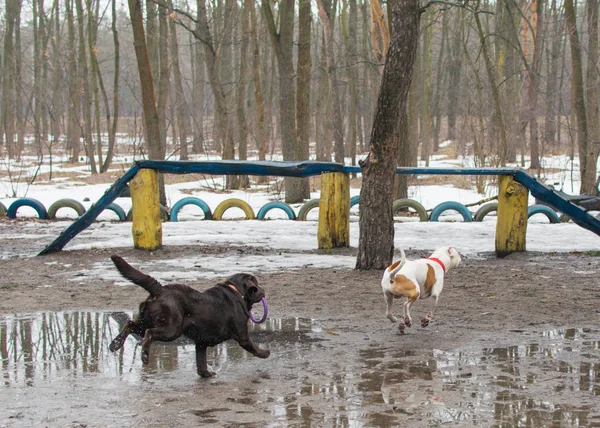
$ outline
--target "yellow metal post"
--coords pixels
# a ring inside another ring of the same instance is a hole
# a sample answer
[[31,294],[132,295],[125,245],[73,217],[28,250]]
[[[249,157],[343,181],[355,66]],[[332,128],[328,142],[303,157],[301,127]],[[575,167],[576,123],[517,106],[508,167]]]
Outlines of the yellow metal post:
[[522,252],[526,250],[526,234],[528,218],[528,190],[526,187],[514,180],[513,176],[499,176],[499,187],[497,219],[495,242],[496,253],[498,257],[503,257],[513,252]]
[[322,249],[339,248],[349,247],[350,237],[349,219],[350,213],[350,179],[348,174],[344,173],[325,173],[321,175],[321,194],[319,204],[318,237],[318,248]]
[[158,183],[158,175],[156,171],[151,169],[141,169],[130,183],[130,187],[132,203],[132,231],[135,249],[154,250],[162,247],[162,233],[161,216]]

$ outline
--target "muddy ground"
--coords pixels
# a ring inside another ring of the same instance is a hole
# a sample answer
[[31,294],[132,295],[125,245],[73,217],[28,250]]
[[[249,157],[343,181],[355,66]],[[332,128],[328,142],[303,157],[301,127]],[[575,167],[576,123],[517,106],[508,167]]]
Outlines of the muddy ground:
[[[265,327],[254,329],[255,341],[272,352],[267,360],[250,357],[232,343],[214,350],[209,359],[218,375],[211,379],[201,379],[195,374],[193,346],[171,344],[162,358],[159,349],[148,367],[142,367],[138,354],[121,356],[116,368],[107,363],[112,357],[106,346],[118,329],[115,325],[97,335],[95,352],[75,358],[79,364],[54,364],[55,359],[71,358],[68,350],[22,359],[14,343],[18,321],[40,314],[107,313],[133,313],[146,293],[135,285],[123,286],[84,273],[88,267],[101,263],[111,270],[109,255],[116,252],[137,267],[153,261],[234,251],[225,247],[171,247],[149,253],[128,248],[105,250],[65,251],[48,256],[0,260],[0,342],[2,349],[2,370],[0,426],[234,426],[478,426],[600,426],[600,411],[597,406],[600,393],[600,258],[584,254],[521,253],[497,260],[491,253],[477,259],[464,258],[461,267],[449,272],[433,324],[422,329],[417,321],[403,336],[384,316],[384,302],[380,286],[381,271],[309,269],[257,275],[267,293],[270,317]],[[433,304],[429,298],[413,305],[413,317],[418,320]],[[216,281],[199,279],[190,285],[202,290]],[[128,339],[125,349],[138,349],[135,339]],[[409,258],[425,256],[418,252],[407,252]],[[249,255],[264,250],[245,248]],[[395,313],[401,312],[400,301],[395,302]],[[339,251],[346,256],[356,250]],[[161,264],[151,264],[156,273]]]

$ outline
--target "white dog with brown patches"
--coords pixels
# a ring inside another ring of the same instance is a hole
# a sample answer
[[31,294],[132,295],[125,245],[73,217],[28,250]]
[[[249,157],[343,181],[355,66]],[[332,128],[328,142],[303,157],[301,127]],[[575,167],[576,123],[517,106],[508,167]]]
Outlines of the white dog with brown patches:
[[461,258],[457,250],[452,247],[443,247],[435,250],[429,258],[414,260],[407,260],[404,251],[401,249],[401,259],[390,266],[385,270],[381,283],[387,306],[386,315],[393,323],[399,320],[391,314],[391,310],[393,299],[404,297],[408,298],[403,307],[403,314],[400,320],[399,329],[403,335],[405,327],[410,327],[412,323],[410,311],[411,305],[418,299],[432,296],[435,300],[432,309],[421,321],[422,327],[426,327],[433,318],[438,301],[444,285],[444,276],[447,271],[456,267],[461,263]]

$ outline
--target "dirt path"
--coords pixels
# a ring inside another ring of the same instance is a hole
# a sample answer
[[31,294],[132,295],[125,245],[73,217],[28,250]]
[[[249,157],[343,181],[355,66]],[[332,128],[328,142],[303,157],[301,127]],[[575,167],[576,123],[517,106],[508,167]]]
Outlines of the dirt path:
[[[449,272],[433,325],[425,329],[414,325],[404,336],[385,318],[379,271],[309,269],[257,275],[267,293],[270,310],[267,326],[255,328],[255,341],[272,351],[268,360],[253,359],[232,342],[214,349],[209,361],[219,374],[209,381],[195,375],[193,345],[158,345],[150,366],[142,367],[134,339],[127,341],[123,355],[110,354],[106,345],[118,330],[118,317],[133,312],[146,293],[134,285],[116,285],[97,272],[113,270],[108,256],[116,251],[134,265],[205,254],[227,254],[227,247],[173,247],[151,253],[128,249],[69,251],[47,256],[0,261],[0,336],[4,384],[0,386],[0,400],[5,404],[0,426],[193,426],[198,424],[264,426],[348,426],[427,426],[450,423],[466,426],[484,426],[528,420],[530,425],[549,424],[558,416],[571,425],[600,426],[600,413],[594,406],[600,393],[600,290],[598,257],[580,254],[517,254],[504,258],[466,259],[457,270]],[[41,355],[39,340],[23,341],[24,331],[46,331],[65,333],[76,320],[96,332],[90,319],[102,320],[95,335],[77,334],[89,347],[72,338],[91,354],[65,347],[61,354]],[[424,299],[413,306],[413,316],[420,317],[433,302]],[[213,285],[215,280],[199,279],[192,284],[200,290]],[[162,268],[160,263],[152,263],[154,273]],[[423,255],[415,252],[406,254],[412,258]]]

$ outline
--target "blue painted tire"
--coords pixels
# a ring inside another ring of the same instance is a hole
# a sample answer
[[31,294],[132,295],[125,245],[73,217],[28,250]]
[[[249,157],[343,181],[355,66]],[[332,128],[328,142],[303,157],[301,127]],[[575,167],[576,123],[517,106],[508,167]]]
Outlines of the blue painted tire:
[[47,214],[49,219],[55,219],[57,211],[61,208],[72,208],[77,213],[80,218],[86,211],[85,207],[77,200],[68,198],[63,198],[65,199],[60,199],[52,204],[48,209]]
[[178,221],[178,213],[184,206],[189,205],[194,205],[199,207],[203,211],[204,215],[204,220],[212,220],[213,216],[210,208],[206,202],[199,198],[195,197],[186,197],[179,200],[175,203],[171,209],[170,215],[170,219],[173,223]]
[[[170,217],[168,212],[165,206],[161,204],[160,203],[161,220],[164,221],[169,221]],[[126,221],[132,221],[132,207],[128,212],[126,216]]]
[[454,201],[447,201],[441,203],[434,208],[431,213],[430,217],[430,221],[435,222],[439,221],[439,217],[443,212],[451,210],[457,211],[463,218],[464,222],[472,222],[472,216],[470,212],[464,204]]
[[474,216],[474,221],[479,222],[483,221],[484,217],[488,214],[492,212],[497,212],[498,208],[498,202],[491,202],[481,206],[476,212]]
[[43,204],[39,201],[35,199],[31,198],[20,198],[12,203],[9,207],[7,211],[7,216],[12,219],[16,219],[16,214],[18,209],[23,206],[28,206],[36,210],[37,214],[40,219],[48,219],[47,211]]
[[354,195],[356,196],[351,197],[350,202],[350,208],[351,208],[356,205],[359,204],[359,195]]
[[399,199],[393,202],[393,212],[394,214],[398,211],[403,208],[411,208],[415,210],[418,215],[421,222],[427,222],[429,218],[426,210],[422,204],[415,200],[406,198],[407,199]]
[[536,214],[544,214],[552,224],[561,222],[560,221],[558,214],[548,206],[537,204],[528,207],[528,218]]
[[7,209],[5,205],[0,202],[0,216],[5,216],[7,212]]
[[302,221],[306,221],[308,213],[313,209],[319,207],[320,201],[319,199],[311,199],[304,204],[299,211],[297,218],[297,220]]
[[256,218],[260,220],[264,220],[266,215],[270,210],[275,209],[280,209],[284,211],[287,215],[290,220],[296,220],[296,215],[294,211],[291,206],[283,202],[273,201],[274,202],[269,202],[262,207],[260,209],[257,214]]
[[112,203],[106,207],[106,211],[107,210],[113,211],[118,217],[120,222],[125,222],[127,217],[125,212],[122,207],[115,203]]

